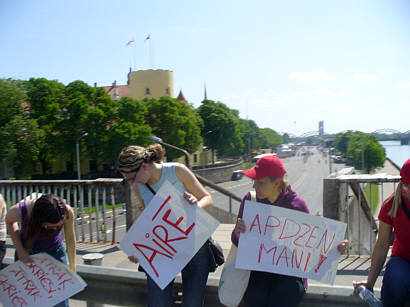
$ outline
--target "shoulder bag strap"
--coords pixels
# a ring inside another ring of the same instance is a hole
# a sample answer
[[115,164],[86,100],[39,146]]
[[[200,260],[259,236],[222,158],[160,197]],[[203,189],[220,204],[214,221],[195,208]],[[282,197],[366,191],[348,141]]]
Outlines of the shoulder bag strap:
[[254,191],[250,191],[251,199],[251,201],[256,202],[256,192]]
[[156,195],[156,193],[154,189],[147,183],[145,184],[148,189],[150,190],[153,195]]

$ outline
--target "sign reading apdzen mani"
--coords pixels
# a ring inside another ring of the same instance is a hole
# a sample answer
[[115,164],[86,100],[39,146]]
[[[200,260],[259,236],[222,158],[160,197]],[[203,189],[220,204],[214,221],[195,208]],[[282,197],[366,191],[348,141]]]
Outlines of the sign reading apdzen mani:
[[318,216],[313,216],[302,212],[249,201],[245,201],[243,218],[247,231],[240,236],[236,267],[246,269],[270,272],[313,279],[329,284],[333,284],[337,268],[338,259],[340,255],[336,246],[343,241],[346,228],[346,224]]

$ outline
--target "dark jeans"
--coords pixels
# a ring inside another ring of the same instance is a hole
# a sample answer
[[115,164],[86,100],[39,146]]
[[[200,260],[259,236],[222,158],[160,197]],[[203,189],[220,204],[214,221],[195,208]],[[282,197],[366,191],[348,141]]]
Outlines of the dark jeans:
[[248,287],[245,293],[244,298],[246,305],[250,307],[296,307],[300,302],[305,292],[303,282],[301,278],[277,274],[267,272],[251,271]]
[[5,247],[6,242],[4,241],[0,241],[0,265],[2,264],[4,257],[6,253],[6,245]]
[[[66,256],[66,249],[64,244],[62,244],[54,250],[46,251],[45,252],[57,260],[67,265],[68,264]],[[54,305],[54,307],[68,307],[69,305],[69,301],[68,299],[64,301],[63,301],[58,304]],[[17,252],[15,252],[15,257],[14,255],[15,261],[19,260],[18,257]],[[30,255],[39,253],[42,251],[37,251],[39,252],[33,252],[29,254],[32,254]]]
[[384,307],[393,307],[404,306],[406,302],[409,302],[410,280],[410,262],[404,259],[399,257],[393,256],[387,263],[382,285],[381,294],[382,299]]
[[[209,257],[207,245],[205,243],[198,251],[196,254],[184,268],[182,271],[183,288],[182,305],[184,307],[198,307],[203,306],[204,294],[209,272]],[[148,294],[148,307],[168,307],[172,305],[172,301],[173,281],[162,290],[157,285],[147,274]]]

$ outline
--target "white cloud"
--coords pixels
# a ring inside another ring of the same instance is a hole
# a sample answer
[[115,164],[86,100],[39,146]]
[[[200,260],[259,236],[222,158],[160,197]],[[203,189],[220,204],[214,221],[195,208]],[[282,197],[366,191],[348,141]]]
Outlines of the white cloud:
[[323,88],[316,90],[315,94],[316,93],[318,95],[329,96],[333,96],[334,94],[330,89],[324,88]]
[[316,72],[311,72],[303,73],[299,72],[291,73],[290,76],[291,79],[299,80],[304,81],[336,81],[337,77],[333,75],[328,74],[325,70],[320,70]]
[[265,91],[265,94],[269,96],[273,96],[277,94],[277,91],[273,89],[269,89]]
[[377,75],[365,74],[357,74],[353,76],[353,81],[356,82],[368,82],[366,83],[374,82],[378,81],[380,79]]
[[410,82],[404,82],[400,83],[398,87],[403,88],[410,88]]

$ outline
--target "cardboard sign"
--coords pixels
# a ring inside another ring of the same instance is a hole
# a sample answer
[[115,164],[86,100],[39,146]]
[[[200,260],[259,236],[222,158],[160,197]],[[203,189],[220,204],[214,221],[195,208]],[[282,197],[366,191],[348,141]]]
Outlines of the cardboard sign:
[[35,261],[31,263],[25,263],[18,261],[8,266],[4,269],[0,271],[0,299],[4,307],[12,306],[14,307],[43,306],[53,306],[81,291],[85,288],[86,284],[80,276],[69,270],[69,268],[46,253],[41,253],[30,256]]
[[243,219],[246,226],[246,232],[240,235],[236,265],[237,268],[269,272],[312,279],[329,284],[333,284],[335,278],[339,255],[337,246],[343,241],[347,224],[326,218],[311,215],[298,211],[246,200],[244,208]]
[[170,183],[166,181],[123,238],[120,244],[120,248],[129,256],[133,256],[137,258],[140,264],[161,289],[165,288],[186,265],[215,230],[220,223],[204,210],[194,205],[188,203],[180,192]]

